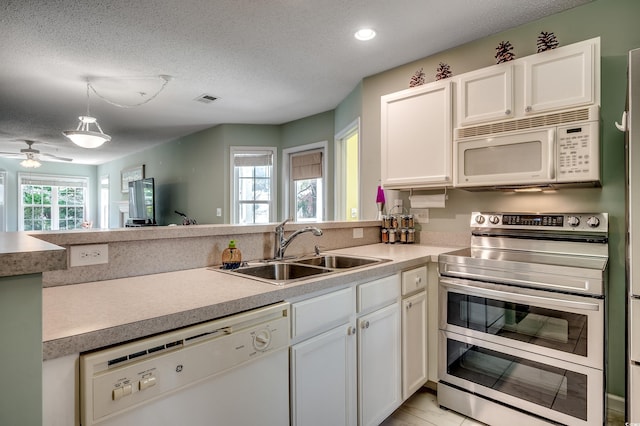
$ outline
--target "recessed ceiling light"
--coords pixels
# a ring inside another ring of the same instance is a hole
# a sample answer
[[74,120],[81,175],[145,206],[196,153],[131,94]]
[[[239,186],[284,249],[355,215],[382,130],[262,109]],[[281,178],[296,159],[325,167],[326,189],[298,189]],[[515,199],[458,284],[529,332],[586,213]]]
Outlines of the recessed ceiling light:
[[369,28],[365,28],[358,30],[355,34],[355,38],[362,41],[367,41],[372,39],[376,36],[376,32],[373,29]]

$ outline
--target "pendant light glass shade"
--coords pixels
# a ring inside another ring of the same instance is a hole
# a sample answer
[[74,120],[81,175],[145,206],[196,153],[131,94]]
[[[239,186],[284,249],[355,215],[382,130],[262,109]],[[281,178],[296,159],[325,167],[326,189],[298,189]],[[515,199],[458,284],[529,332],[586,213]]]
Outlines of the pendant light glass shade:
[[[87,81],[87,115],[78,117],[80,121],[76,130],[63,131],[62,133],[74,143],[79,146],[85,148],[96,148],[111,140],[109,135],[104,134],[95,117],[90,116],[89,103],[89,84]],[[93,123],[97,129],[97,131],[93,131],[90,127]]]
[[[85,148],[96,148],[111,140],[110,136],[103,133],[102,130],[97,122],[96,118],[89,116],[80,116],[79,118],[80,122],[76,130],[64,131],[63,134],[78,146]],[[90,131],[90,125],[94,123],[98,131]]]

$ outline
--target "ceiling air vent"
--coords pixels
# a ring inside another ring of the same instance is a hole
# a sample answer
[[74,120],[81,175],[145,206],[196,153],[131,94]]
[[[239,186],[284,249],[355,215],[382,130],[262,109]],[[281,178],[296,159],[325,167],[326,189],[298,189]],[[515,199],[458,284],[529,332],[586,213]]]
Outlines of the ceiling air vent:
[[195,101],[196,101],[207,104],[211,103],[217,99],[217,97],[211,95],[205,94],[203,94],[196,98]]

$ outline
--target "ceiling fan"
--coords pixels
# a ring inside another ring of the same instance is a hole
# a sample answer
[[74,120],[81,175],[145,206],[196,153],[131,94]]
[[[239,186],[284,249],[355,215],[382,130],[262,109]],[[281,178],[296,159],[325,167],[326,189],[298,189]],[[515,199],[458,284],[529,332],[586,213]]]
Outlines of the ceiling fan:
[[69,162],[74,161],[70,158],[61,157],[53,154],[45,153],[37,149],[33,148],[33,144],[37,141],[29,140],[23,140],[27,144],[27,148],[20,149],[20,152],[6,152],[0,151],[0,156],[8,158],[21,158],[33,165],[29,166],[22,164],[26,167],[39,167],[39,163],[35,165],[40,159],[44,160],[64,162]]

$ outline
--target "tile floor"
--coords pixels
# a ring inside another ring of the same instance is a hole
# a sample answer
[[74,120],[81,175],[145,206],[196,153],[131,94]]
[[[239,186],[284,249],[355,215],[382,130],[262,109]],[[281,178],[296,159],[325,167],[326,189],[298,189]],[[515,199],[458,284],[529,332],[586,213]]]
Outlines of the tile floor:
[[[451,411],[439,407],[435,392],[427,388],[423,387],[412,396],[388,418],[380,426],[475,426],[482,426],[484,424]],[[622,414],[610,411],[607,422],[607,426],[624,426],[625,424]]]

